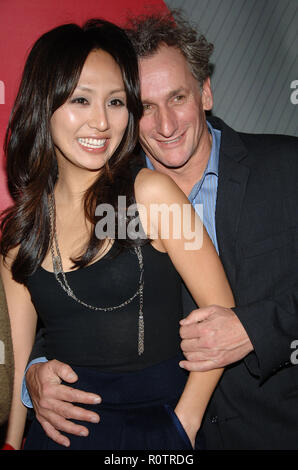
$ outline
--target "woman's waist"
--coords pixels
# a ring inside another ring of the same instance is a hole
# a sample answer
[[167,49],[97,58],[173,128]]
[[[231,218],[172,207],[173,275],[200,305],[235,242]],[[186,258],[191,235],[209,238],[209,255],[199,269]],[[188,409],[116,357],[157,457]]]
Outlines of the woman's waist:
[[140,407],[164,403],[177,399],[183,391],[188,377],[188,373],[179,367],[179,362],[183,357],[179,354],[174,357],[142,369],[130,372],[105,372],[93,367],[71,366],[78,376],[78,381],[71,387],[82,390],[101,395],[102,400],[102,406],[106,408],[123,407]]
[[96,369],[101,372],[125,373],[132,372],[136,372],[167,360],[176,356],[181,352],[180,343],[179,331],[169,328],[169,332],[161,331],[157,327],[158,332],[153,334],[150,328],[145,327],[144,348],[142,354],[139,354],[138,345],[138,330],[136,325],[135,330],[128,335],[123,331],[119,331],[116,327],[117,334],[113,337],[107,333],[105,338],[102,331],[96,330],[89,335],[85,332],[82,332],[81,336],[72,334],[71,331],[64,330],[55,335],[53,331],[45,330],[44,339],[44,355],[49,359],[56,359],[75,367],[80,366],[85,368]]

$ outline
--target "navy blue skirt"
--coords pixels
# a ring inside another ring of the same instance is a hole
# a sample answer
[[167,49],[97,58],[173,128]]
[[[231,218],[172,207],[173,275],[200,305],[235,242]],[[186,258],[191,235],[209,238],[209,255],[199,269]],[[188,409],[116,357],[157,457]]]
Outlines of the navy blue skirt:
[[100,415],[100,422],[96,424],[72,420],[89,428],[89,436],[85,437],[71,435],[64,433],[70,440],[71,444],[68,448],[59,445],[49,439],[35,417],[27,435],[24,450],[192,450],[190,441],[174,410],[178,400],[182,393],[188,377],[188,373],[179,367],[180,356],[136,372],[122,373],[104,373],[96,370],[83,367],[73,367],[79,379],[72,387],[99,394],[103,399],[100,405],[78,405],[96,412]]

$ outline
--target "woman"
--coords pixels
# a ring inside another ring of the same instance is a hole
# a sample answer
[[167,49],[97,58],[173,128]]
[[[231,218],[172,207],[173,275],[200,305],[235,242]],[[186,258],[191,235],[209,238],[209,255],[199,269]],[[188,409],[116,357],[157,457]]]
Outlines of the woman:
[[[192,449],[208,401],[221,375],[222,370],[187,375],[179,366],[179,321],[181,314],[180,275],[199,305],[220,304],[229,307],[233,306],[233,297],[220,262],[205,231],[201,249],[190,245],[184,227],[193,228],[195,240],[201,231],[201,224],[184,195],[170,178],[147,169],[139,169],[132,155],[138,133],[138,121],[142,115],[136,57],[130,43],[122,30],[106,21],[91,20],[82,28],[72,24],[59,27],[40,37],[29,55],[7,135],[6,146],[9,184],[15,203],[3,218],[2,271],[11,319],[16,359],[15,391],[7,441],[16,448],[20,446],[25,416],[19,397],[23,373],[34,339],[37,316],[45,326],[47,359],[56,358],[71,365],[80,378],[75,386],[101,395],[100,424],[90,425],[88,437],[71,437],[71,449]],[[58,449],[62,447],[49,440],[36,419],[27,436],[26,449]],[[169,217],[166,231],[161,219],[152,216],[151,208],[163,205],[180,210],[181,220]],[[118,196],[124,196],[128,209],[136,200],[140,209],[140,219],[124,214],[118,206]],[[103,208],[115,214],[115,234],[110,228],[110,218],[105,218]],[[138,231],[135,222],[139,222],[139,237],[135,236]]]

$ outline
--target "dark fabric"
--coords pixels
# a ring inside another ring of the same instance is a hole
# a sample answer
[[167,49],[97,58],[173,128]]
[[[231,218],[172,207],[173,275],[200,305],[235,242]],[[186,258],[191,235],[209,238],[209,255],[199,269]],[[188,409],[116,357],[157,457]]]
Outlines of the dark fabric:
[[222,132],[219,164],[219,176],[216,213],[216,227],[221,259],[235,296],[237,308],[234,309],[253,343],[254,351],[243,360],[227,368],[210,402],[202,428],[205,436],[207,449],[298,449],[298,367],[290,362],[292,340],[298,339],[298,139],[294,137],[267,135],[252,135],[237,133],[217,118],[210,118],[211,124]]
[[67,434],[71,442],[71,446],[66,448],[55,443],[47,437],[37,420],[33,421],[26,440],[25,450],[149,450],[192,450],[191,444],[178,418],[174,412],[174,408],[183,390],[188,375],[178,365],[180,357],[176,357],[169,360],[137,372],[122,374],[98,372],[98,370],[79,367],[74,369],[80,378],[74,387],[101,394],[102,398],[102,404],[96,406],[82,405],[86,408],[98,412],[101,418],[100,422],[96,424],[84,423],[89,429],[89,437],[79,437]]
[[[44,325],[40,317],[38,321],[36,338],[28,361],[28,364],[33,360],[40,357],[47,357],[47,348],[46,350],[47,345],[45,339],[45,333],[46,333]],[[131,181],[128,182],[128,184],[133,184],[137,175],[141,169],[145,167],[145,162],[143,157],[139,154],[133,156],[130,160]],[[180,304],[180,299],[176,305]]]
[[[39,268],[27,283],[35,307],[45,327],[45,356],[49,359],[57,359],[73,366],[95,366],[102,370],[127,372],[144,368],[174,356],[180,350],[179,321],[182,316],[180,277],[166,254],[156,250],[148,243],[142,248],[144,268],[144,304],[145,346],[143,355],[138,356],[138,327],[139,295],[129,304],[117,310],[105,312],[92,310],[81,305],[66,294],[56,280],[54,274]],[[127,248],[114,258],[113,247],[105,256],[90,266],[66,274],[68,281],[78,298],[94,306],[109,306],[118,305],[130,297],[137,291],[140,274],[137,256],[133,250]]]

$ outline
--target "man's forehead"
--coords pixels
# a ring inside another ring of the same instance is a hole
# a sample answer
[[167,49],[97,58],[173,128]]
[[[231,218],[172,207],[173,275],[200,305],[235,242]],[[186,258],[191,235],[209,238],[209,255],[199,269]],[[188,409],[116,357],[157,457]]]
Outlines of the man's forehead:
[[181,86],[174,88],[167,84],[164,86],[155,87],[152,85],[149,89],[145,86],[142,87],[142,82],[141,85],[141,97],[143,102],[152,102],[162,100],[168,101],[172,98],[181,94],[186,94],[190,91],[187,87]]
[[148,56],[142,57],[139,58],[139,62],[140,68],[146,67],[147,69],[150,65],[154,66],[159,65],[160,67],[163,65],[171,66],[180,63],[178,64],[186,65],[187,63],[186,59],[180,50],[173,46],[161,45],[155,52]]
[[182,92],[187,93],[196,83],[185,58],[176,48],[165,46],[159,49],[155,54],[147,58],[143,58],[139,60],[140,79],[142,100],[151,100],[159,98],[169,99],[169,98]]

